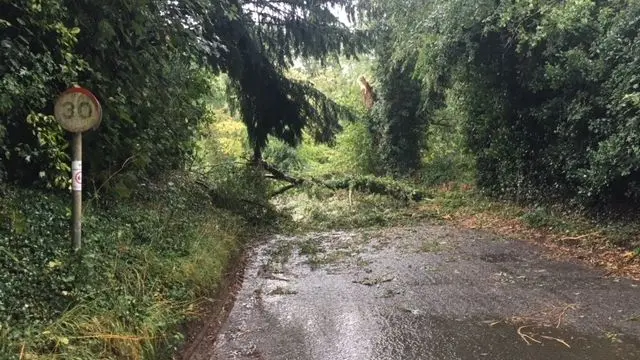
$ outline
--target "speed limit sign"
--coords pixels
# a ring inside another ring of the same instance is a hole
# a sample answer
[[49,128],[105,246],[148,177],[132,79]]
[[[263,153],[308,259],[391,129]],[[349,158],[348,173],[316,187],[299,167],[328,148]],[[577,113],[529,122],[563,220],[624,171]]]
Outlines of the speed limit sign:
[[100,104],[97,99],[89,90],[79,87],[74,87],[67,90],[60,95],[56,101],[54,107],[54,115],[57,120],[65,130],[74,133],[72,144],[71,189],[73,193],[72,222],[72,239],[74,250],[79,250],[81,246],[82,222],[82,132],[95,128],[101,123],[102,112]]
[[67,90],[60,95],[55,104],[54,109],[55,117],[65,130],[72,132],[83,132],[95,128],[100,124],[102,113],[100,104],[96,98],[89,90],[79,87],[75,87]]

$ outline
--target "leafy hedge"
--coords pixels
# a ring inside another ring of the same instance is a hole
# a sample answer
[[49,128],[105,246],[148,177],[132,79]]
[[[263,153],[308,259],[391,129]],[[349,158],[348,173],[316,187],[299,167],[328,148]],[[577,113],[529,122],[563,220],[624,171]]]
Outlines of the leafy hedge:
[[507,195],[522,199],[570,199],[582,205],[640,205],[640,61],[640,4],[635,1],[621,0],[601,2],[591,0],[553,1],[540,0],[526,1],[437,1],[426,4],[419,1],[371,1],[366,2],[372,14],[387,14],[382,18],[383,28],[392,29],[390,37],[393,51],[387,58],[396,63],[416,62],[413,76],[421,81],[425,105],[436,104],[447,89],[455,89],[462,106],[467,145],[476,158],[478,184],[496,194]]
[[[587,204],[629,202],[640,203],[637,181],[640,177],[640,149],[636,143],[640,102],[634,101],[640,81],[635,75],[640,71],[638,39],[640,27],[640,6],[633,2],[613,2],[598,5],[588,1],[574,1],[561,5],[549,6],[539,13],[521,7],[504,6],[500,17],[491,24],[486,35],[477,37],[478,49],[463,76],[469,87],[468,101],[471,112],[468,123],[470,146],[478,158],[479,184],[493,191],[526,197],[553,196],[560,198],[571,198]],[[519,29],[515,25],[523,21],[525,25]],[[511,46],[507,44],[509,37],[515,41]]]

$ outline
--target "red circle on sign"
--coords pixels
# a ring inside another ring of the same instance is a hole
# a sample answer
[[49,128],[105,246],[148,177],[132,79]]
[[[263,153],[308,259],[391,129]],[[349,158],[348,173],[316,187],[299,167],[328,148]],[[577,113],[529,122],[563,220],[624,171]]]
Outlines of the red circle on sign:
[[83,173],[79,172],[74,176],[74,180],[77,184],[81,184],[82,182],[82,174]]

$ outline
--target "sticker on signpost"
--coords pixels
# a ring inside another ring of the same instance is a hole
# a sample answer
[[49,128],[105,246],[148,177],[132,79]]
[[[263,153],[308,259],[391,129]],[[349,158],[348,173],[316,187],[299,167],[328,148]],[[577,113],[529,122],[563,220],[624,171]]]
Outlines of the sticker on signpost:
[[80,161],[73,161],[72,164],[72,190],[75,191],[82,191],[82,162]]

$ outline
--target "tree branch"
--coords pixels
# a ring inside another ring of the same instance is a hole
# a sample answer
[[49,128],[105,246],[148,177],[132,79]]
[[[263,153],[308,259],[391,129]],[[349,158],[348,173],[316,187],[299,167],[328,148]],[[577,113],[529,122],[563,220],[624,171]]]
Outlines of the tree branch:
[[274,193],[269,194],[269,198],[271,198],[282,194],[286,192],[287,191],[299,186],[299,184],[290,184],[286,186],[285,186],[280,189],[273,192]]

